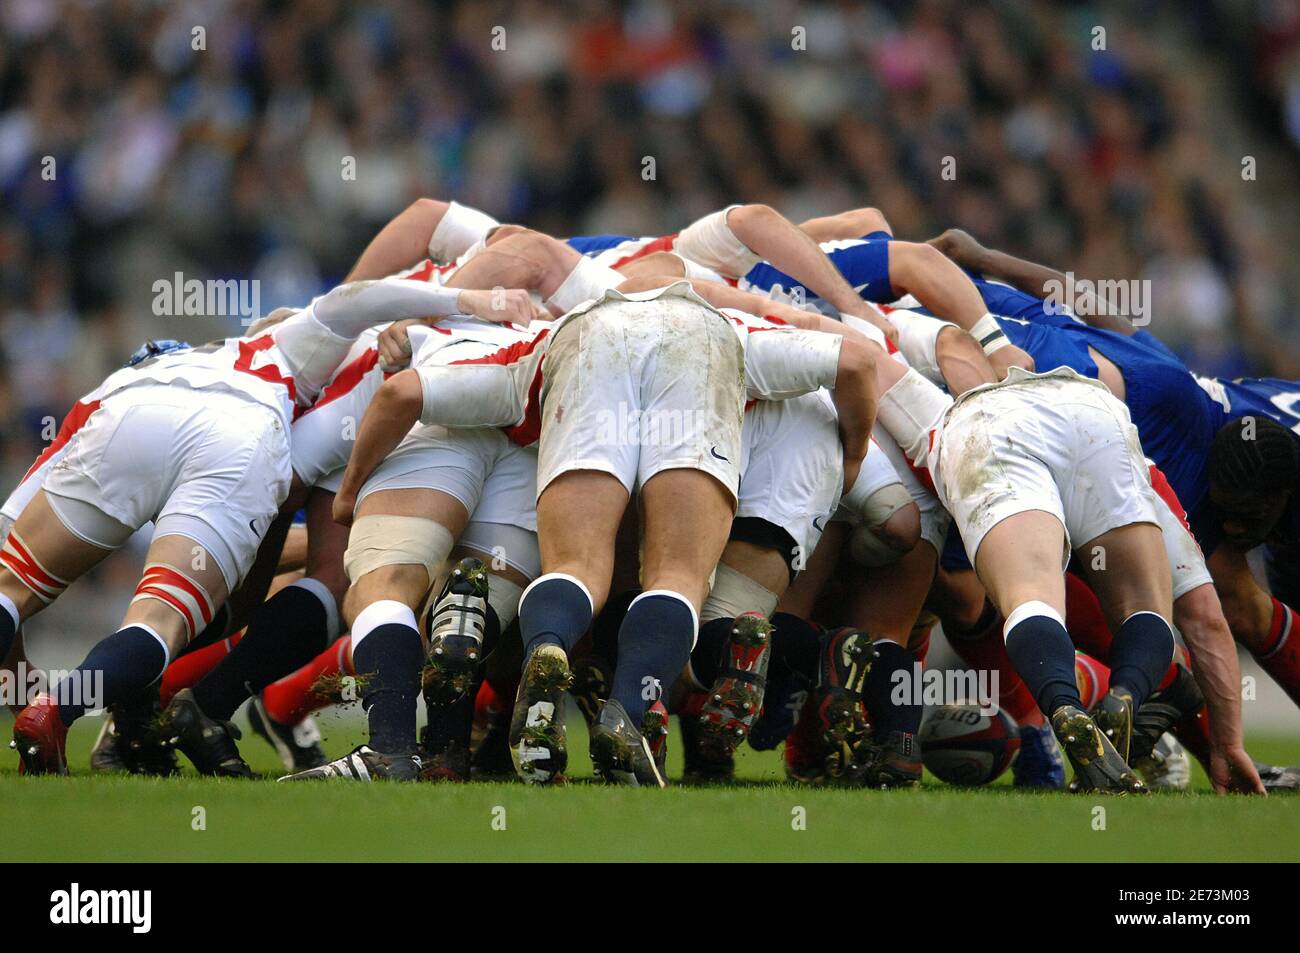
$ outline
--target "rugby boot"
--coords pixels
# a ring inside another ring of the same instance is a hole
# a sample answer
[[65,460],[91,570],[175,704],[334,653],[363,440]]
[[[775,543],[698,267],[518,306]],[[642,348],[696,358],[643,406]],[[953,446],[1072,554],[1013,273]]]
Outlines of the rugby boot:
[[860,776],[866,786],[880,789],[913,786],[921,780],[922,766],[920,748],[913,733],[899,730],[872,731],[869,741],[862,747],[868,758]]
[[214,720],[203,713],[195,700],[191,689],[187,688],[176,692],[161,717],[161,734],[165,746],[182,751],[201,774],[225,777],[253,778],[254,774],[240,755],[235,742],[241,738],[240,730],[233,723]]
[[14,722],[13,737],[10,747],[16,750],[20,758],[19,774],[68,774],[66,755],[67,729],[60,716],[58,707],[50,695],[42,693],[37,695],[32,702],[19,713]]
[[666,766],[669,732],[669,715],[666,707],[661,701],[657,701],[647,710],[642,723],[642,734],[646,739],[660,777],[666,777]]
[[320,766],[284,776],[277,780],[284,782],[336,779],[367,782],[380,781],[418,781],[424,766],[419,755],[388,755],[374,750],[364,743],[345,756]]
[[814,691],[808,694],[802,710],[786,740],[783,752],[783,763],[787,778],[794,783],[817,785],[826,783],[826,748],[823,738],[823,728],[817,712],[816,695]]
[[1271,793],[1278,792],[1292,792],[1300,790],[1300,767],[1270,765],[1259,762],[1254,763],[1266,790]]
[[111,706],[90,756],[90,766],[95,772],[120,771],[147,776],[169,776],[180,772],[175,752],[163,743],[160,724],[161,708],[156,694],[149,693],[135,701]]
[[734,752],[728,748],[709,743],[708,732],[702,724],[698,713],[702,708],[706,695],[696,692],[689,696],[684,710],[679,713],[679,725],[682,735],[684,767],[682,783],[700,785],[728,783],[734,779],[735,763]]
[[328,760],[321,745],[321,734],[315,719],[309,715],[295,725],[284,725],[271,718],[259,695],[254,695],[248,710],[249,725],[251,730],[274,748],[286,771],[297,771],[322,765]]
[[1090,791],[1121,794],[1134,793],[1148,793],[1145,784],[1120,756],[1106,735],[1086,713],[1073,705],[1063,705],[1054,711],[1051,718],[1052,728],[1062,748],[1074,767],[1075,779],[1070,790],[1083,792]]
[[1018,727],[1021,743],[1020,750],[1012,765],[1014,785],[1018,787],[1037,787],[1055,789],[1063,788],[1066,782],[1063,756],[1050,725],[1045,722],[1039,726],[1023,724]]
[[1204,697],[1191,671],[1180,665],[1174,679],[1167,688],[1153,692],[1134,714],[1131,745],[1128,761],[1134,765],[1150,756],[1164,735],[1186,716],[1192,715],[1204,705]]
[[573,683],[570,693],[589,728],[597,721],[600,709],[608,698],[612,679],[612,667],[602,658],[596,655],[588,655],[573,665]]
[[603,706],[596,724],[592,727],[590,739],[590,753],[597,776],[611,784],[630,786],[666,787],[666,782],[645,735],[635,726],[623,706],[615,699],[610,699]]
[[1151,789],[1180,790],[1187,790],[1190,785],[1191,776],[1190,759],[1186,749],[1169,733],[1165,733],[1146,757],[1132,759],[1132,765],[1140,774]]
[[700,724],[704,731],[699,743],[717,759],[730,754],[745,740],[762,710],[770,653],[772,624],[761,612],[744,612],[735,618],[731,631],[723,646],[721,666],[717,677],[709,690],[699,716]]
[[429,633],[428,649],[422,676],[422,689],[427,708],[447,708],[477,686],[481,662],[484,656],[484,638],[487,620],[489,581],[486,568],[480,560],[469,557],[460,560],[452,570],[438,599],[429,611],[427,628]]
[[824,633],[821,640],[818,682],[813,694],[815,715],[821,736],[825,775],[831,779],[852,779],[865,768],[870,753],[866,748],[871,732],[862,695],[863,684],[877,655],[871,637],[861,630],[846,627]]
[[474,695],[467,694],[458,699],[449,709],[428,708],[428,720],[420,734],[420,756],[423,763],[422,780],[439,781],[469,781],[471,773],[470,750],[477,686],[476,682],[473,687]]
[[101,728],[90,755],[90,767],[92,772],[104,773],[129,772],[123,754],[124,742],[116,730],[113,717],[110,712],[102,721]]
[[526,661],[512,714],[509,738],[510,751],[517,775],[527,783],[549,783],[562,781],[567,762],[567,745],[564,718],[564,696],[573,681],[566,654],[560,646],[547,643],[538,646]]
[[477,780],[499,780],[514,779],[515,773],[508,742],[511,712],[507,702],[485,680],[476,696],[470,745],[472,777]]
[[1089,717],[1106,736],[1122,760],[1129,763],[1134,721],[1134,706],[1131,694],[1126,689],[1111,687],[1089,713]]

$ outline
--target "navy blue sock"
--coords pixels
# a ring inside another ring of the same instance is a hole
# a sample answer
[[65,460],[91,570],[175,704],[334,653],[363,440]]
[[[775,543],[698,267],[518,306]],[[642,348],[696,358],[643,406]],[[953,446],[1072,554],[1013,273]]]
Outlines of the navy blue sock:
[[539,577],[524,594],[519,607],[519,620],[526,658],[541,644],[558,645],[569,653],[591,625],[593,614],[592,601],[586,590],[573,579],[558,575]]
[[620,702],[635,725],[639,725],[649,707],[669,689],[688,661],[695,632],[695,616],[691,605],[681,596],[663,591],[650,591],[639,596],[631,605],[620,629],[618,644],[618,660],[610,697]]
[[820,632],[814,625],[792,614],[777,612],[772,617],[773,628],[771,648],[772,654],[767,677],[767,685],[762,714],[750,732],[749,745],[756,750],[772,750],[787,738],[795,723],[807,694],[816,683]]
[[1174,637],[1169,624],[1157,613],[1144,611],[1136,613],[1125,620],[1113,639],[1110,655],[1111,672],[1110,685],[1128,690],[1132,694],[1135,708],[1144,702],[1163,678],[1173,657]]
[[92,708],[106,707],[133,696],[160,678],[168,662],[168,653],[159,638],[151,631],[141,626],[127,626],[96,644],[78,667],[66,676],[55,689],[54,694],[63,724],[69,725]]
[[194,699],[205,714],[217,720],[230,720],[239,706],[252,695],[311,661],[329,644],[327,608],[312,590],[291,584],[259,606],[253,614],[243,637],[225,657],[193,686]]
[[[905,647],[893,642],[883,640],[874,642],[877,658],[863,682],[863,702],[871,717],[873,725],[879,732],[894,730],[911,733],[918,731],[923,713],[923,705],[913,702],[921,693],[914,693],[912,683],[919,670],[916,657]],[[900,681],[896,675],[899,671],[905,673],[905,678]],[[905,687],[907,691],[895,691],[900,687]],[[1070,671],[1073,677],[1073,660]]]
[[1056,709],[1067,704],[1082,708],[1075,673],[1075,651],[1065,626],[1057,619],[1044,615],[1030,615],[1019,621],[1008,633],[1006,639],[1007,652],[1016,670],[1032,693],[1040,708],[1049,718]]
[[385,754],[410,754],[416,749],[417,698],[420,690],[420,677],[424,656],[418,631],[412,626],[399,622],[388,622],[371,629],[353,648],[354,669],[364,686],[362,704],[368,715],[370,747]]
[[695,648],[691,651],[690,660],[692,670],[698,683],[708,689],[716,679],[721,669],[723,648],[735,624],[735,619],[730,616],[711,620],[701,624]]
[[16,607],[7,597],[0,596],[0,661],[4,660],[13,646],[20,621],[17,614]]

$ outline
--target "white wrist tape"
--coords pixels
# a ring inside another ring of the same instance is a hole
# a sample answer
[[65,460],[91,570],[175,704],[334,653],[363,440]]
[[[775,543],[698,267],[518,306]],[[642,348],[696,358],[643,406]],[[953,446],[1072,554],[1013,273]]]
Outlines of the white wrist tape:
[[981,317],[968,332],[978,341],[986,355],[990,355],[1002,348],[1011,345],[1010,341],[1002,330],[995,317],[990,313]]
[[582,257],[545,304],[560,314],[564,314],[587,301],[600,297],[606,290],[616,287],[626,279],[618,272],[587,257]]
[[428,245],[428,252],[431,259],[445,263],[455,260],[477,242],[483,240],[500,223],[491,216],[475,208],[464,206],[452,201],[430,237]]

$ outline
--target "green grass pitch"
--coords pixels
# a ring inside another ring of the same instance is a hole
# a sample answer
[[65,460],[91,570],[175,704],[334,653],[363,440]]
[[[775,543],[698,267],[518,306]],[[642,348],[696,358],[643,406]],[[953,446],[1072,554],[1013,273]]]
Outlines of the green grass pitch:
[[[957,790],[928,778],[921,790],[888,792],[809,788],[785,784],[777,754],[745,751],[739,760],[740,783],[723,789],[616,790],[591,784],[585,733],[575,716],[570,736],[573,782],[561,788],[538,789],[516,784],[372,785],[346,783],[284,784],[209,780],[187,773],[173,780],[91,776],[85,766],[98,719],[76,726],[70,740],[72,778],[19,778],[12,752],[0,759],[0,798],[7,823],[0,844],[0,861],[433,861],[604,860],[1067,861],[1293,861],[1300,857],[1300,802],[1287,795],[1261,799],[1214,798],[1197,768],[1193,792],[1136,799],[1016,792],[1004,783],[977,790]],[[1300,739],[1252,738],[1251,751],[1259,758],[1280,763],[1300,762]],[[322,720],[330,753],[336,756],[358,740],[357,720],[326,715]],[[241,747],[254,769],[275,774],[279,763],[268,746],[246,732]],[[680,772],[678,737],[673,734],[670,777]],[[1105,808],[1104,829],[1100,829],[1096,807]]]

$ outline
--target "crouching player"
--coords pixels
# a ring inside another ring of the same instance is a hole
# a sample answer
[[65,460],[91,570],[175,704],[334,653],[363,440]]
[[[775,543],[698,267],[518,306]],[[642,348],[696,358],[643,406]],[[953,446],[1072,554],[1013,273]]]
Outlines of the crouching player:
[[264,334],[158,356],[114,373],[86,399],[84,424],[68,437],[65,450],[8,534],[0,558],[0,655],[6,655],[19,623],[41,610],[148,521],[156,525],[143,576],[120,629],[95,646],[82,664],[49,694],[38,697],[16,719],[13,739],[27,773],[67,772],[64,748],[68,725],[91,708],[114,705],[157,681],[173,655],[206,626],[251,568],[258,546],[290,488],[288,429],[295,410],[311,404],[359,334],[375,321],[375,309],[402,317],[455,312],[460,293],[413,282],[374,282],[340,286]]
[[[1014,369],[1004,384],[979,386],[952,402],[912,371],[882,398],[881,421],[904,445],[914,462],[928,467],[942,501],[952,513],[978,577],[1003,618],[1008,655],[1045,714],[1074,767],[1081,788],[1123,793],[1147,790],[1127,762],[1134,712],[1159,684],[1173,657],[1171,580],[1146,465],[1127,411],[1102,385],[1062,368],[1040,376]],[[1111,688],[1090,716],[1083,710],[1074,673],[1074,648],[1064,624],[1065,602],[1064,566],[1071,550],[1080,553],[1088,580],[1114,624]],[[1233,770],[1247,777],[1254,770],[1239,743],[1229,752]]]

